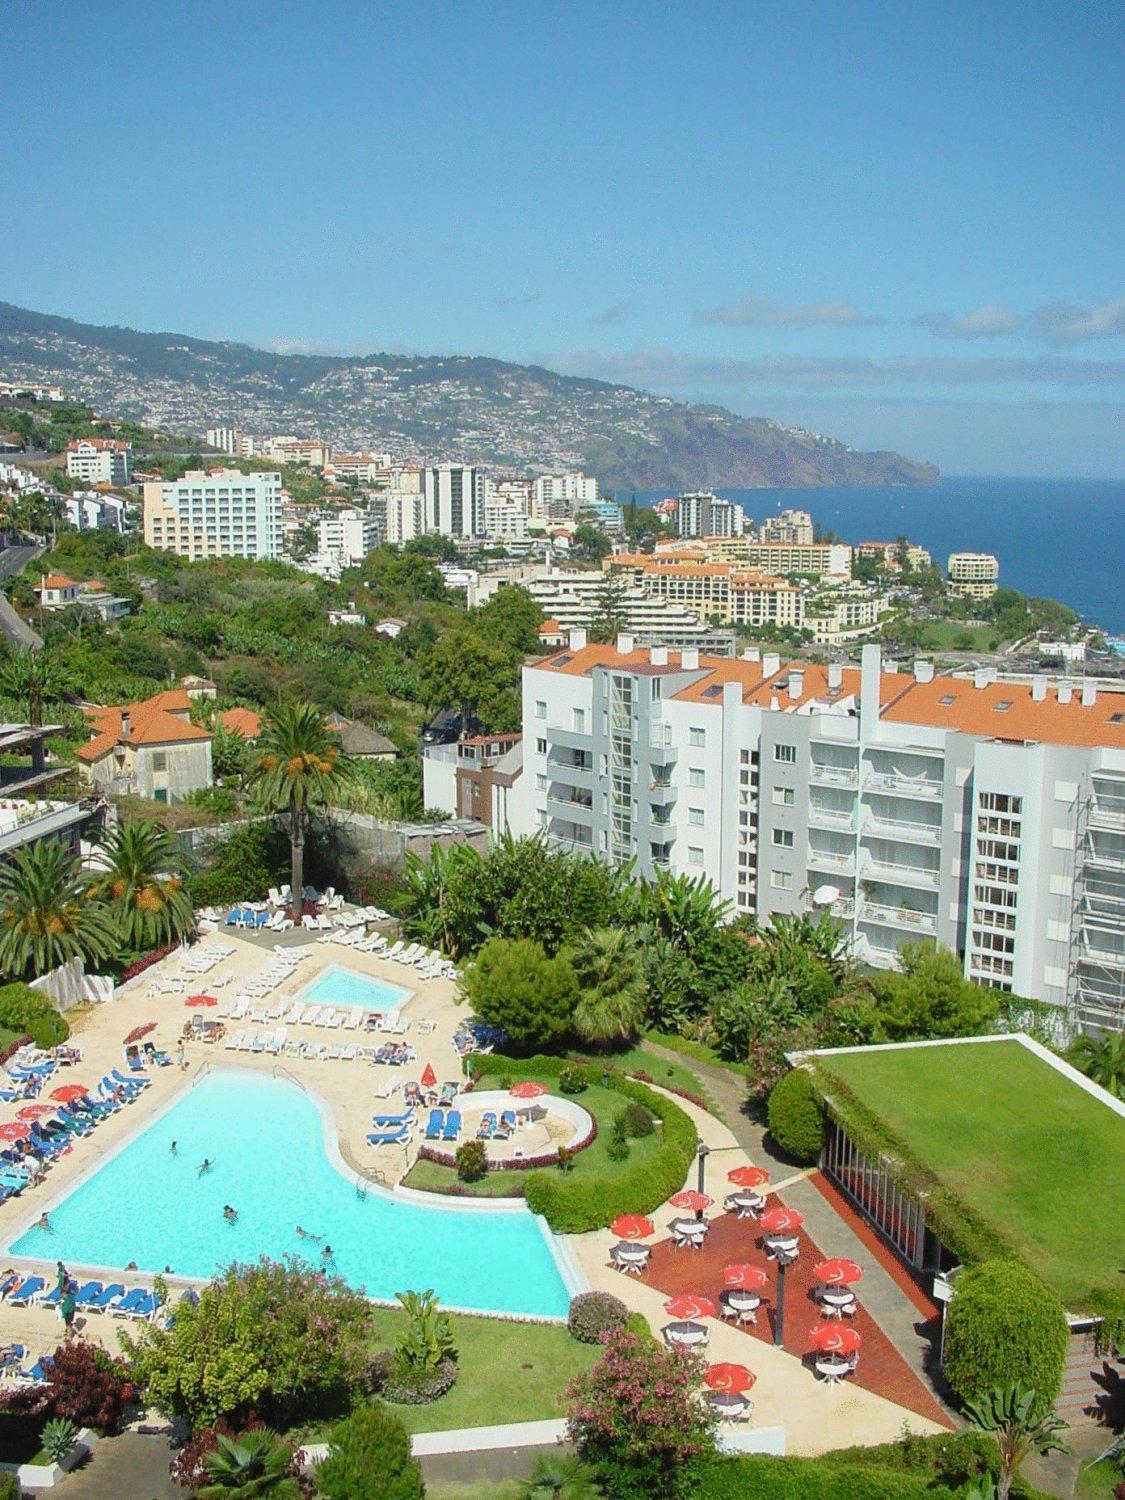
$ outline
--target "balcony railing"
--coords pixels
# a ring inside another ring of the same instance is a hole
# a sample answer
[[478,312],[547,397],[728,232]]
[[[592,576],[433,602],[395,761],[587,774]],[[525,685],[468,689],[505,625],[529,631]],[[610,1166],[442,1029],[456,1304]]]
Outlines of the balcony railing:
[[811,802],[808,805],[807,816],[811,826],[824,826],[834,829],[855,830],[855,811],[823,807]]
[[868,921],[890,926],[899,926],[930,933],[936,933],[936,915],[903,907],[893,907],[866,900],[860,904],[860,920]]
[[1101,804],[1096,799],[1090,804],[1089,815],[1089,824],[1094,827],[1107,830],[1125,831],[1125,809],[1118,806]]
[[657,724],[650,725],[649,748],[654,749],[674,751],[677,747],[671,727],[667,725]]
[[809,778],[810,782],[853,787],[858,784],[858,770],[853,768],[814,762],[810,766]]
[[810,847],[808,855],[808,866],[818,869],[825,869],[849,875],[854,875],[856,866],[854,856],[841,854],[820,850]]
[[868,771],[865,777],[865,788],[896,796],[918,797],[930,801],[942,800],[944,788],[943,781],[931,778],[912,778],[872,771]]
[[896,840],[922,843],[933,846],[941,845],[941,825],[902,821],[885,817],[870,811],[864,825],[864,832]]
[[940,870],[922,867],[912,864],[887,863],[867,857],[862,864],[862,874],[870,879],[894,883],[906,884],[924,889],[937,890],[940,880]]

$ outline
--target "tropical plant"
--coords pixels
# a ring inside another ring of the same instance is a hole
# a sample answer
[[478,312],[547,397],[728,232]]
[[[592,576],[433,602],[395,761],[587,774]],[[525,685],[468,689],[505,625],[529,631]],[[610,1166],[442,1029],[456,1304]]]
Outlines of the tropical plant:
[[482,947],[474,960],[465,967],[460,982],[460,997],[468,1002],[477,1018],[504,1029],[515,1048],[547,1050],[558,1047],[571,1030],[579,996],[578,983],[568,958],[563,954],[550,959],[540,944],[530,939],[510,940],[496,937]]
[[38,977],[75,958],[97,961],[114,954],[120,942],[112,918],[105,906],[92,898],[76,858],[58,841],[42,840],[18,850],[8,861],[0,865],[0,970],[14,977]]
[[106,905],[126,945],[137,952],[179,940],[196,929],[191,898],[184,881],[183,864],[177,839],[151,820],[121,820],[116,825],[94,855],[100,869],[90,882],[90,895]]
[[421,1500],[424,1490],[420,1466],[412,1457],[410,1438],[402,1422],[382,1405],[360,1406],[335,1427],[331,1435],[328,1454],[315,1471],[316,1492],[326,1500]]
[[773,948],[781,960],[779,967],[784,971],[786,959],[798,954],[811,954],[839,981],[849,969],[849,940],[843,924],[823,910],[817,918],[806,912],[789,914],[775,913],[761,935],[767,950]]
[[1003,1387],[997,1387],[964,1404],[964,1413],[971,1428],[994,1434],[999,1448],[1000,1470],[996,1486],[997,1500],[1008,1500],[1014,1479],[1025,1459],[1032,1453],[1044,1456],[1054,1453],[1070,1453],[1070,1449],[1058,1436],[1066,1424],[1051,1412],[1049,1401],[1022,1383],[1017,1382]]
[[1086,1035],[1077,1038],[1068,1051],[1068,1060],[1092,1081],[1117,1098],[1125,1100],[1125,1031],[1096,1038]]
[[407,1315],[407,1327],[397,1337],[395,1343],[396,1358],[401,1368],[428,1371],[434,1370],[446,1360],[455,1358],[456,1350],[449,1316],[439,1308],[435,1293],[431,1289],[421,1293],[410,1291],[396,1294]]
[[1066,1315],[1059,1300],[1028,1267],[1014,1260],[989,1260],[964,1269],[956,1278],[954,1296],[947,1313],[945,1375],[952,1389],[964,1401],[974,1401],[993,1389],[1025,1382],[1047,1402],[1054,1401],[1060,1389],[1069,1336]]
[[248,1500],[252,1497],[271,1496],[278,1500],[299,1500],[301,1490],[293,1471],[293,1453],[269,1427],[251,1429],[237,1438],[219,1434],[215,1448],[205,1455],[203,1462],[208,1481],[196,1492],[200,1500]]
[[585,1040],[599,1044],[631,1038],[643,1024],[645,1008],[645,974],[642,945],[638,934],[619,927],[586,928],[567,952],[581,989],[573,1017],[574,1030]]
[[72,1420],[62,1417],[56,1417],[46,1421],[41,1434],[41,1443],[43,1448],[54,1463],[59,1463],[69,1455],[74,1446],[78,1428]]
[[592,1469],[576,1456],[549,1453],[542,1455],[536,1460],[529,1479],[518,1481],[523,1500],[597,1500],[604,1493],[596,1481]]
[[56,656],[50,650],[28,647],[20,647],[0,665],[0,695],[17,699],[26,705],[28,725],[40,728],[44,721],[44,707],[50,703],[63,700],[71,686],[69,674]]
[[330,729],[322,711],[309,703],[285,702],[267,710],[257,742],[251,752],[245,778],[247,788],[265,807],[281,815],[287,821],[291,852],[291,885],[295,905],[299,905],[304,888],[303,865],[310,810],[329,803],[334,795],[354,779],[353,763],[342,753],[337,735]]
[[486,1176],[488,1168],[487,1152],[483,1140],[471,1139],[461,1143],[455,1153],[455,1161],[458,1177],[465,1182],[473,1182],[481,1180]]

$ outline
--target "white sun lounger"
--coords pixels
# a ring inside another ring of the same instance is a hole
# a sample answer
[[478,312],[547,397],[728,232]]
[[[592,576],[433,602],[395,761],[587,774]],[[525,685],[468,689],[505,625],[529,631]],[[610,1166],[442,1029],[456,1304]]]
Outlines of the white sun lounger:
[[344,1015],[343,1011],[331,1010],[323,1024],[332,1029],[338,1029],[343,1025]]
[[232,1031],[227,1037],[225,1045],[228,1050],[237,1050],[241,1047],[245,1034],[242,1029],[237,1031]]
[[398,940],[389,948],[384,956],[389,959],[397,959],[400,954],[405,950],[406,945],[402,940]]
[[347,1013],[343,1023],[344,1029],[351,1031],[358,1030],[361,1024],[363,1018],[363,1014],[360,1009],[353,1007]]
[[287,1042],[288,1032],[286,1026],[281,1026],[276,1029],[268,1045],[267,1049],[271,1054],[279,1055],[284,1049]]
[[285,1013],[283,1019],[286,1024],[294,1024],[299,1023],[304,1008],[301,1003],[293,1003]]
[[248,1007],[248,1000],[244,997],[237,995],[235,1001],[230,1010],[229,1019],[234,1020],[240,1020],[245,1017]]
[[356,1060],[358,1050],[355,1044],[350,1044],[345,1046],[341,1050],[341,1060],[350,1061]]

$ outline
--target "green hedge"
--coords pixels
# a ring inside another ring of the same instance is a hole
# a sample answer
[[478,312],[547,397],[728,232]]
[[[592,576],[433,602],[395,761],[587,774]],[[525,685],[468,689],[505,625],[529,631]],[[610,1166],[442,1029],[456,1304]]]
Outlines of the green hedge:
[[[556,1171],[530,1172],[526,1183],[525,1200],[532,1212],[542,1215],[556,1233],[582,1233],[607,1226],[618,1214],[633,1212],[650,1213],[681,1189],[696,1154],[697,1134],[691,1118],[675,1103],[634,1080],[613,1072],[605,1085],[628,1099],[640,1103],[662,1122],[662,1139],[657,1151],[636,1165],[609,1177],[571,1180]],[[468,1064],[474,1079],[486,1073],[557,1077],[563,1068],[574,1068],[576,1064],[556,1057],[540,1056],[517,1060],[491,1055],[474,1054]],[[601,1081],[595,1070],[586,1074],[589,1082]]]
[[838,1464],[826,1459],[786,1458],[748,1455],[729,1458],[716,1457],[699,1465],[686,1492],[693,1500],[861,1500],[921,1500],[953,1500],[957,1492],[942,1484],[934,1484],[929,1474],[868,1465]]
[[825,1142],[825,1112],[809,1071],[801,1066],[782,1076],[770,1093],[768,1104],[768,1119],[770,1130],[777,1144],[788,1154],[801,1163],[812,1165],[818,1161]]
[[947,1317],[945,1377],[961,1400],[975,1400],[993,1388],[1021,1382],[1052,1403],[1059,1393],[1069,1340],[1069,1332],[1065,1312],[1058,1299],[1031,1270],[1016,1260],[994,1260],[966,1269],[958,1275]]
[[0,1025],[16,1033],[30,1035],[35,1045],[43,1049],[49,1049],[66,1041],[70,1033],[68,1024],[62,1015],[55,1010],[49,998],[20,981],[0,986]]

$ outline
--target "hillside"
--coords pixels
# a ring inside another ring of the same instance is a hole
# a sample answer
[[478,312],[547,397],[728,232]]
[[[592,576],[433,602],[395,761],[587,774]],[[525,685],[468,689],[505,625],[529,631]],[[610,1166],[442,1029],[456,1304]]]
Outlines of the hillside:
[[344,448],[388,449],[400,456],[440,457],[514,469],[586,464],[607,488],[772,487],[816,485],[937,483],[937,468],[893,453],[862,453],[837,441],[768,420],[741,418],[722,408],[681,403],[617,385],[481,357],[376,355],[339,357],[271,353],[240,344],[85,324],[0,303],[0,377],[48,380],[111,416],[200,437],[209,425],[232,421],[252,432],[315,433]]

